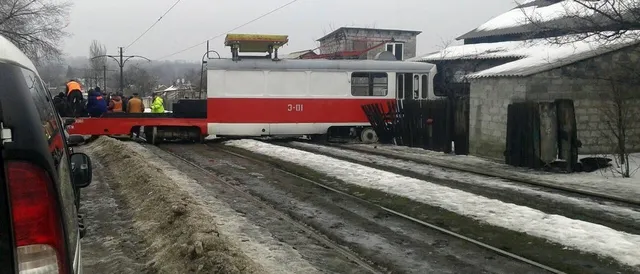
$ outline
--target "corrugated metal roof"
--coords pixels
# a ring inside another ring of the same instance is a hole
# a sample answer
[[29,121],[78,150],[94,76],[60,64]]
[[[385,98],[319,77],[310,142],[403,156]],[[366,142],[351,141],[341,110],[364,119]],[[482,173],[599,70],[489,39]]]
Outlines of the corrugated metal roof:
[[546,71],[558,68],[611,52],[640,43],[638,36],[640,32],[635,32],[634,34],[606,43],[599,43],[595,41],[583,41],[561,45],[552,45],[545,48],[535,48],[530,56],[482,71],[467,75],[469,79],[492,77],[524,77],[529,76]]

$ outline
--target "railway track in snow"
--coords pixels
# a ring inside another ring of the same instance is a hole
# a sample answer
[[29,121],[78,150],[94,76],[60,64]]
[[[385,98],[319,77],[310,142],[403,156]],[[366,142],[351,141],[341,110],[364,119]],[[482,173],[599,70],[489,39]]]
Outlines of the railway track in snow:
[[[326,191],[339,195],[347,199],[376,208],[388,214],[415,224],[437,233],[441,233],[449,237],[466,242],[493,253],[497,255],[529,266],[538,269],[539,273],[565,273],[565,272],[523,257],[494,246],[479,241],[442,227],[433,223],[426,222],[402,213],[345,192],[332,187],[318,180],[297,174],[283,168],[278,167],[266,161],[239,153],[226,149],[221,146],[215,146],[207,145],[208,147],[227,154],[250,161],[272,166],[272,169],[311,184]],[[181,158],[182,160],[190,163],[192,165],[197,166],[200,164]],[[330,245],[338,250],[345,250],[340,247],[335,245]],[[252,195],[240,190],[238,190],[244,195]],[[345,254],[349,254],[349,251],[345,251]],[[356,253],[351,256],[358,256]]]
[[385,155],[375,154],[355,149],[351,149],[347,146],[336,144],[318,144],[306,142],[289,142],[281,141],[269,143],[286,147],[326,156],[382,170],[417,179],[426,181],[488,197],[541,210],[553,214],[561,215],[576,219],[601,224],[622,231],[635,234],[640,234],[640,229],[637,225],[640,221],[640,205],[609,199],[600,195],[588,195],[582,192],[548,187],[544,185],[533,185],[491,176],[437,166],[410,160],[389,157]]

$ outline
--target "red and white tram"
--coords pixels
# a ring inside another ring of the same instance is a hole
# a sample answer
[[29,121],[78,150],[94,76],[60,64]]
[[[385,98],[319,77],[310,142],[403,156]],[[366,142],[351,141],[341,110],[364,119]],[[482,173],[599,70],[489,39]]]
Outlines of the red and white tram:
[[252,43],[259,39],[269,53],[267,58],[252,58],[240,57],[238,53],[243,46],[238,35],[232,40],[237,42],[232,46],[233,59],[208,59],[207,64],[207,84],[206,117],[192,118],[176,118],[169,114],[163,115],[143,114],[133,115],[121,114],[116,116],[108,115],[98,118],[76,119],[76,123],[69,130],[71,134],[97,135],[112,134],[128,134],[134,126],[144,126],[147,137],[155,142],[162,138],[175,137],[200,139],[208,135],[223,137],[294,136],[321,136],[328,135],[334,137],[358,136],[370,125],[361,107],[366,104],[403,100],[425,100],[434,98],[433,81],[436,71],[436,65],[426,63],[372,60],[281,60],[271,57],[271,52],[284,42],[281,36],[252,36]]

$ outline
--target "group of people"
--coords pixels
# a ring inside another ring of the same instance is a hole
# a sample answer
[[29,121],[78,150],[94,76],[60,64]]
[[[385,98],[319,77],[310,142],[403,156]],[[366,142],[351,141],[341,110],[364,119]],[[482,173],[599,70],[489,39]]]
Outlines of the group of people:
[[[84,116],[99,117],[108,112],[117,113],[144,113],[145,109],[144,103],[138,93],[133,93],[133,96],[125,97],[122,93],[112,94],[107,94],[101,91],[99,87],[89,90],[88,95],[88,99],[85,106],[85,101],[81,91],[81,85],[76,80],[70,80],[66,85],[66,92],[60,92],[54,99],[55,106],[62,117],[79,117]],[[164,113],[164,104],[163,100],[159,95],[155,95],[151,107],[151,113]]]

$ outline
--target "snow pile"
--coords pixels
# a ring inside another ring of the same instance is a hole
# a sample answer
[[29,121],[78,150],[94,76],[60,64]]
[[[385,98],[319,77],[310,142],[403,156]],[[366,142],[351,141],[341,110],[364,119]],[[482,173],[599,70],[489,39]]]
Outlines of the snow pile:
[[260,266],[261,273],[291,274],[302,273],[314,274],[320,272],[306,260],[302,257],[300,253],[292,247],[283,243],[272,235],[270,231],[251,222],[223,201],[217,198],[218,192],[205,188],[197,181],[188,176],[172,164],[159,157],[159,155],[165,155],[173,159],[170,155],[156,147],[144,147],[134,142],[125,142],[123,145],[136,152],[149,161],[150,164],[159,169],[193,197],[204,205],[202,219],[208,218],[212,222],[216,222],[219,234],[224,234],[230,243],[238,248]]
[[228,141],[226,144],[307,167],[330,176],[340,179],[344,182],[364,187],[372,188],[434,206],[493,225],[525,233],[552,241],[574,249],[610,257],[630,266],[640,267],[640,235],[636,235],[617,231],[601,225],[571,219],[557,215],[552,215],[530,208],[506,203],[424,181],[406,177],[329,157],[268,144],[252,140]]
[[206,212],[202,205],[180,189],[177,183],[163,173],[161,169],[150,164],[148,159],[117,140],[106,137],[101,137],[85,149],[91,156],[99,158],[105,168],[105,172],[113,177],[114,187],[133,211],[134,226],[151,246],[147,251],[152,261],[148,263],[149,267],[161,273],[263,273],[250,258],[243,254],[223,236],[219,233],[219,229],[205,217]]
[[[601,211],[607,214],[621,218],[629,219],[640,223],[640,212],[634,210],[627,207],[618,206],[595,202],[588,199],[568,197],[564,195],[542,191],[530,186],[519,183],[515,183],[505,180],[471,173],[459,172],[453,172],[449,169],[440,168],[432,165],[418,163],[411,161],[401,160],[370,154],[357,152],[349,150],[298,142],[294,142],[294,145],[303,148],[315,150],[321,152],[344,157],[355,160],[373,163],[378,165],[405,170],[432,177],[455,181],[464,184],[469,184],[482,186],[488,188],[502,190],[507,190],[532,196],[537,196],[568,203],[580,207]],[[485,161],[476,157],[471,157],[470,162],[476,162],[481,163]],[[406,147],[400,147],[402,148],[413,149]]]
[[451,166],[468,170],[478,169],[498,175],[502,174],[526,180],[533,180],[539,183],[575,189],[577,190],[603,194],[634,201],[640,201],[640,165],[640,154],[633,154],[630,160],[631,171],[635,171],[632,178],[622,178],[611,171],[597,171],[589,173],[558,174],[519,168],[473,156],[451,155],[426,150],[419,148],[385,145],[378,145],[375,149],[370,145],[355,145],[356,148],[368,151],[374,151],[392,156],[400,156],[405,159],[421,162],[429,162],[445,164]]

